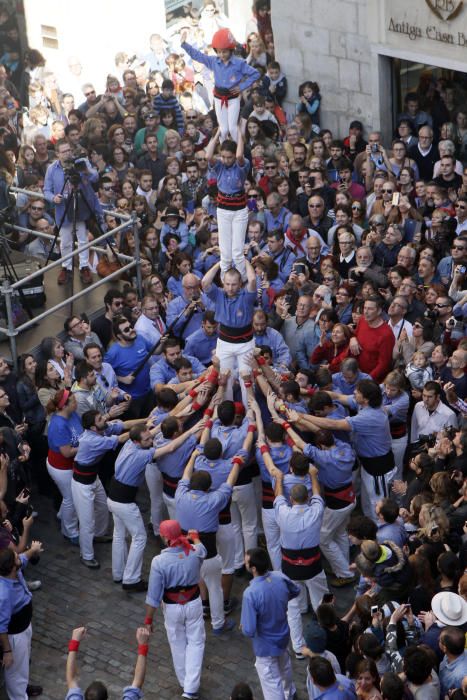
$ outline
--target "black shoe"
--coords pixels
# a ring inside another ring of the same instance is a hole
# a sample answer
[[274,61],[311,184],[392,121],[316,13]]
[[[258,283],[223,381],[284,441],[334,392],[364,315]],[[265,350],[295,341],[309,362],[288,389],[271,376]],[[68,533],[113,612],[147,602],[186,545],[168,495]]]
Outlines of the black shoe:
[[90,560],[84,559],[80,556],[80,560],[82,564],[91,569],[99,569],[100,565],[98,561],[94,558]]
[[147,591],[148,587],[148,583],[144,580],[140,580],[139,582],[128,584],[123,583],[122,585],[122,589],[128,591],[139,592],[143,592]]
[[36,697],[41,695],[43,691],[42,687],[38,685],[28,685],[26,691],[28,696],[31,697]]
[[232,613],[236,608],[238,604],[238,600],[235,598],[231,598],[229,599],[224,601],[224,615],[228,615]]

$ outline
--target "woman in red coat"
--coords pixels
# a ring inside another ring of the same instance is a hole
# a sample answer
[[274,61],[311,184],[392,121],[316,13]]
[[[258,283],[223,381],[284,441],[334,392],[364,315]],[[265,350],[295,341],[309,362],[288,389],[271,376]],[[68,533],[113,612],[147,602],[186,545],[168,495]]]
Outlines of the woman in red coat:
[[312,365],[319,365],[324,363],[328,363],[330,372],[333,373],[339,372],[341,363],[349,354],[349,342],[352,334],[347,325],[340,323],[336,323],[332,329],[330,340],[321,339],[319,344],[312,353],[310,360]]

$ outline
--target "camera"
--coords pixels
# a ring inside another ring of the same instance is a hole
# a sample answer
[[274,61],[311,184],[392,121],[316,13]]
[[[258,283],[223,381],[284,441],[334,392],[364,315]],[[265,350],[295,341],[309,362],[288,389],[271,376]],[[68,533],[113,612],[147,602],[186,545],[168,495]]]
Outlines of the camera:
[[443,430],[445,437],[452,441],[455,437],[456,433],[458,432],[455,426],[446,426]]
[[435,310],[426,309],[423,315],[425,317],[424,318],[428,319],[434,323],[437,319],[439,313]]
[[435,446],[437,437],[435,433],[431,433],[433,434],[420,434],[419,436],[419,440],[418,440],[421,445],[425,445],[429,448],[431,448]]
[[76,185],[80,184],[81,180],[81,175],[87,171],[87,163],[86,158],[82,156],[77,156],[79,157],[74,157],[67,160],[64,169],[65,175],[71,180],[72,184]]
[[294,265],[294,270],[297,275],[301,274],[305,274],[306,269],[305,264],[301,263],[298,263]]
[[459,266],[457,271],[458,271],[459,274],[465,275],[467,269],[465,265],[460,265],[462,266]]
[[372,143],[371,146],[371,152],[374,153],[378,153],[379,151],[379,147],[377,143]]

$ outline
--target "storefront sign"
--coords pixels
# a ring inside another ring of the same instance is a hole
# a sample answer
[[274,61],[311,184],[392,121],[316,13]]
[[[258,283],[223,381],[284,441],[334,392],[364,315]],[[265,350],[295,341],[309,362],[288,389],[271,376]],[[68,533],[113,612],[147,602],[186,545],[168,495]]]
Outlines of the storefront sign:
[[425,0],[428,6],[435,15],[442,21],[448,21],[453,19],[461,12],[463,5],[463,0]]

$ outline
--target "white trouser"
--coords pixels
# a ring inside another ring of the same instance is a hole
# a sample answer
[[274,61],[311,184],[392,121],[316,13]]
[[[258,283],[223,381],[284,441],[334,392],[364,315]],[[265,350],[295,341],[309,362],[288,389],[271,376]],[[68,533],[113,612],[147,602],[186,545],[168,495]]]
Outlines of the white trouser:
[[[125,584],[132,584],[140,581],[145,546],[147,538],[144,523],[139,509],[136,503],[122,503],[114,501],[108,498],[107,502],[108,510],[112,513],[114,524],[112,547],[112,574],[114,581],[121,581]],[[131,543],[129,551],[127,546],[126,535],[128,531],[131,536]]]
[[394,480],[402,480],[403,476],[404,457],[406,450],[408,442],[408,436],[406,435],[396,439],[392,439],[392,443],[391,447],[393,452],[396,469]]
[[71,489],[72,493],[73,501],[79,521],[79,540],[81,557],[86,560],[90,560],[94,558],[93,540],[94,536],[101,536],[105,535],[108,528],[109,512],[107,506],[107,495],[98,476],[92,484],[83,484],[72,479]]
[[274,508],[270,509],[262,508],[262,519],[267,548],[273,569],[277,571],[281,571],[281,550],[279,538],[280,538],[280,530],[276,520]]
[[292,669],[288,649],[285,649],[281,656],[256,657],[255,665],[260,682],[264,700],[292,700],[296,692],[292,676]]
[[71,488],[72,476],[72,469],[58,469],[50,465],[48,459],[46,463],[48,473],[57,486],[61,494],[63,500],[60,508],[61,522],[61,529],[63,536],[70,538],[79,536],[78,523],[78,519],[73,501]]
[[28,695],[26,691],[29,679],[29,669],[31,649],[32,629],[31,623],[22,633],[8,635],[9,645],[13,653],[13,664],[8,668],[4,668],[4,676],[6,693],[9,700],[28,700]]
[[[375,512],[376,503],[383,498],[391,496],[391,484],[395,477],[396,471],[396,466],[384,475],[376,477],[371,476],[362,465],[361,470],[361,504],[363,513],[378,525],[378,519]],[[375,479],[379,489],[379,493],[376,492]]]
[[169,519],[176,519],[176,511],[175,500],[174,498],[167,495],[167,494],[163,493],[163,501],[165,504],[167,508]]
[[231,507],[232,526],[234,531],[235,549],[235,569],[241,568],[244,563],[244,552],[249,549],[257,547],[257,512],[254,483],[240,485],[233,488]]
[[151,522],[153,529],[155,535],[159,535],[160,522],[162,521],[163,505],[163,482],[162,475],[155,463],[151,462],[146,466],[145,477],[150,496],[150,504]]
[[[60,233],[60,253],[62,257],[72,252],[74,245],[72,227],[72,223],[65,220],[63,223]],[[80,247],[88,243],[87,236],[87,230],[85,222],[79,220],[76,225],[76,236]],[[79,254],[79,269],[89,266],[89,249],[87,249]],[[63,263],[62,267],[68,270],[72,270],[72,258],[70,258]]]
[[233,574],[235,567],[235,542],[234,531],[232,523],[218,525],[219,526],[216,537],[217,548],[222,561],[222,574]]
[[353,576],[349,568],[349,540],[347,531],[347,527],[351,514],[355,507],[355,501],[344,508],[335,510],[330,508],[325,508],[320,534],[320,548],[322,553],[326,558],[330,565],[334,573],[338,577],[349,578]]
[[200,571],[202,579],[208,589],[210,609],[211,621],[213,629],[218,629],[223,627],[225,619],[224,612],[224,607],[223,592],[221,583],[222,569],[222,561],[220,555],[204,560]]
[[222,278],[225,273],[234,266],[240,273],[243,280],[246,280],[246,269],[244,253],[245,240],[248,221],[248,209],[245,207],[239,210],[230,210],[217,207],[217,218],[219,233],[219,245],[221,257],[220,266]]
[[[236,370],[240,371],[251,372],[251,367],[247,360],[251,357],[255,347],[254,339],[244,343],[231,343],[218,339],[216,346],[216,354],[219,359],[221,371],[230,370],[230,374],[224,395],[226,400],[232,400],[233,394],[233,376]],[[242,401],[246,407],[248,404],[246,390],[244,386],[243,380],[239,377],[242,395]]]
[[221,99],[214,97],[214,107],[220,131],[220,138],[221,142],[227,138],[230,132],[230,136],[233,141],[237,142],[238,136],[238,122],[240,111],[240,97],[233,98],[228,101],[228,107],[225,103],[223,106]]
[[199,688],[206,638],[201,598],[198,598],[184,605],[174,604],[163,604],[164,621],[176,676],[185,693],[197,693]]
[[[295,652],[299,652],[305,644],[304,640],[299,596],[292,599],[288,602],[287,614],[290,630],[292,645]],[[304,581],[294,581],[294,583],[300,586],[303,590],[308,589],[312,606],[315,612],[322,601],[323,596],[329,592],[324,571],[322,571],[312,578]]]

